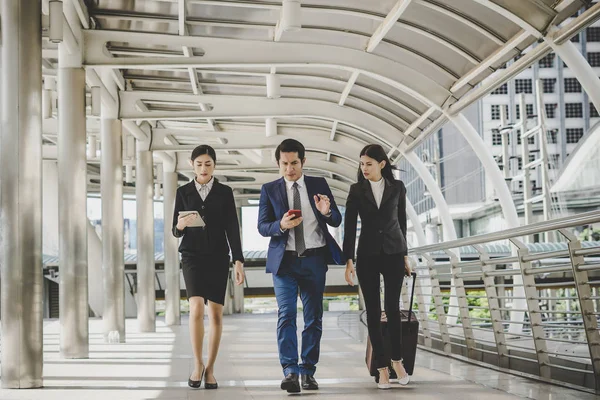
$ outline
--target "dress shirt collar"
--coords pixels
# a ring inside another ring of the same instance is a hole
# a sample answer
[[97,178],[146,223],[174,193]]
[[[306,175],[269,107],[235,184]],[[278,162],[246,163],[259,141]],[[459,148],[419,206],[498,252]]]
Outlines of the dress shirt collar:
[[290,181],[284,178],[285,183],[288,190],[291,190],[295,182],[297,183],[299,187],[305,187],[304,174],[302,174],[300,178],[296,181]]
[[201,184],[194,178],[193,180],[196,188],[199,192],[202,187],[207,187],[207,189],[211,190],[214,183],[214,176],[205,184]]
[[383,177],[378,181],[374,182],[370,180],[369,181],[370,185],[371,183],[372,188],[383,188],[385,183],[385,179]]

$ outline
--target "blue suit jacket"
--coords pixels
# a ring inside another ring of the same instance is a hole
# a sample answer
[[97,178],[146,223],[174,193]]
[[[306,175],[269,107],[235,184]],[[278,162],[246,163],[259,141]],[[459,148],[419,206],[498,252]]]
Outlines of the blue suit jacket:
[[[288,197],[284,178],[262,185],[259,207],[258,230],[262,236],[271,238],[268,250],[266,271],[276,274],[283,258],[289,235],[288,231],[282,233],[280,229],[280,222],[284,215],[289,209]],[[329,252],[327,262],[331,264],[344,264],[343,256],[340,248],[327,229],[327,225],[337,227],[341,224],[342,218],[326,180],[319,177],[311,177],[304,175],[305,182],[311,206],[326,240]],[[328,219],[317,210],[314,200],[315,194],[322,194],[328,196],[331,202],[330,206],[331,214]]]

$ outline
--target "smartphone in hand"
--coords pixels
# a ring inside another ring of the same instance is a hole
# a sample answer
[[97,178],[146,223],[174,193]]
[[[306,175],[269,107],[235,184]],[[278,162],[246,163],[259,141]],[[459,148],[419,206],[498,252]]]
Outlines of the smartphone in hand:
[[289,213],[295,217],[291,219],[297,218],[302,216],[302,214],[301,210],[292,209],[288,211],[290,212]]

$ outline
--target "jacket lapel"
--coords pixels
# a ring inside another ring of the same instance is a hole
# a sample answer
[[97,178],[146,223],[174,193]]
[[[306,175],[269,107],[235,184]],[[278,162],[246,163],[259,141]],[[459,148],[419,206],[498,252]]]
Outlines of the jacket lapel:
[[384,190],[381,202],[380,209],[386,201],[391,197],[392,193],[394,190],[393,186],[388,180],[384,178],[385,180]]
[[371,201],[373,205],[377,208],[377,204],[373,194],[371,186],[368,180],[366,178],[362,183],[362,187],[364,196],[370,201]]
[[289,210],[289,204],[285,179],[282,176],[279,181],[277,186],[279,190],[278,190],[281,197],[282,203],[285,210]]
[[310,178],[305,175],[304,180],[306,187],[310,204],[316,217],[317,216],[321,213],[317,210],[316,205],[314,201],[314,196],[317,194],[312,183],[313,183]]

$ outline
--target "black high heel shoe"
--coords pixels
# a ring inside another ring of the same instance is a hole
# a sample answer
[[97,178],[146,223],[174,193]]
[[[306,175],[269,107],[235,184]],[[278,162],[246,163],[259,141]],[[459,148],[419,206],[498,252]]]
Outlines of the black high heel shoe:
[[203,367],[202,373],[200,377],[200,380],[196,381],[191,379],[191,376],[188,380],[188,386],[191,388],[197,389],[201,387],[201,384],[204,376],[205,370],[207,368]]
[[204,384],[204,388],[208,390],[214,389],[218,389],[218,384],[215,379],[215,382],[213,383],[209,383],[205,381]]

